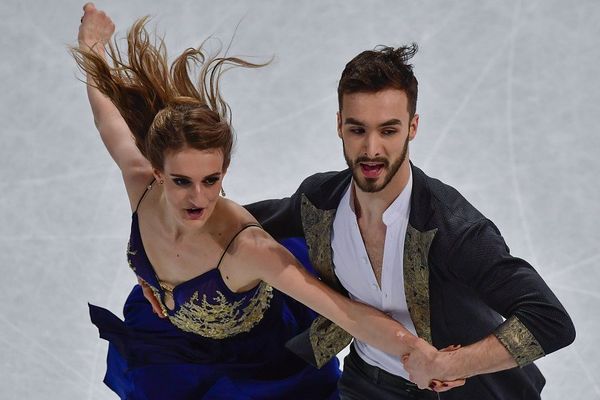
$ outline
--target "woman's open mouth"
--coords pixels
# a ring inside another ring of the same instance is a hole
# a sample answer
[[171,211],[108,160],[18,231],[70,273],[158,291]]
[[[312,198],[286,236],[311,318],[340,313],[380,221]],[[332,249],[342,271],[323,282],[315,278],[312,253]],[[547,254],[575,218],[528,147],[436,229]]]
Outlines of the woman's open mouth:
[[187,215],[189,219],[196,220],[202,218],[205,209],[203,208],[187,208],[189,209],[185,209]]

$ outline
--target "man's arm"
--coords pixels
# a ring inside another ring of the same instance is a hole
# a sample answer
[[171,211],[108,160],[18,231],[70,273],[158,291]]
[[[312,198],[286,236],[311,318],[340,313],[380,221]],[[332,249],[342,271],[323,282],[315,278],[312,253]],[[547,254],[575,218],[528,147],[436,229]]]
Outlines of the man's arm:
[[301,213],[301,196],[306,187],[310,185],[312,176],[304,180],[296,191],[292,196],[280,199],[275,199],[265,200],[250,204],[244,206],[257,220],[261,225],[271,236],[277,240],[293,237],[304,237]]
[[436,351],[424,340],[410,335],[404,338],[405,344],[413,348],[412,352],[402,357],[403,366],[409,373],[409,379],[422,389],[432,387],[431,382],[440,379],[448,380],[465,379],[473,376],[500,371],[516,367],[517,364],[513,357],[494,335],[490,335],[480,341],[453,351]]
[[450,254],[450,272],[477,292],[484,302],[507,319],[493,333],[511,355],[519,366],[524,366],[543,356],[570,344],[575,339],[575,328],[565,309],[541,277],[530,264],[523,260],[510,255],[509,250],[495,225],[490,220],[482,220],[469,228],[458,240]]
[[414,351],[405,361],[406,368],[419,386],[424,387],[432,378],[448,380],[504,370],[514,367],[526,365],[543,356],[568,345],[574,340],[575,334],[573,323],[562,305],[533,267],[523,260],[510,255],[509,250],[495,225],[490,220],[481,220],[471,226],[458,238],[449,255],[449,271],[454,277],[475,290],[483,301],[506,319],[492,334],[479,341],[452,352],[434,353],[422,346],[415,340],[414,346],[425,351]]
[[250,204],[244,206],[257,220],[266,231],[277,240],[293,237],[299,237],[303,235],[300,211],[300,207],[298,201],[300,194],[296,193],[290,197],[279,199],[275,199],[265,200]]
[[249,204],[244,206],[261,224],[268,233],[277,240],[293,237],[304,237],[301,206],[304,195],[312,202],[314,198],[321,198],[322,205],[329,209],[338,206],[332,203],[333,199],[327,194],[337,193],[349,184],[351,175],[349,170],[343,171],[333,171],[314,174],[306,178],[292,196],[276,200],[267,200]]

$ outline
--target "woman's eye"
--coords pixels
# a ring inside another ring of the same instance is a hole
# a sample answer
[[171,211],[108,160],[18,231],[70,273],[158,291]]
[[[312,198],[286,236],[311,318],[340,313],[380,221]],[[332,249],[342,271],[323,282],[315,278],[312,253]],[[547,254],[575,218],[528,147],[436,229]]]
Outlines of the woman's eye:
[[189,180],[184,178],[174,178],[173,181],[177,186],[186,186],[188,183],[189,185]]
[[219,180],[219,178],[217,177],[212,177],[214,178],[209,178],[205,180],[205,183],[210,186],[211,186],[218,182]]

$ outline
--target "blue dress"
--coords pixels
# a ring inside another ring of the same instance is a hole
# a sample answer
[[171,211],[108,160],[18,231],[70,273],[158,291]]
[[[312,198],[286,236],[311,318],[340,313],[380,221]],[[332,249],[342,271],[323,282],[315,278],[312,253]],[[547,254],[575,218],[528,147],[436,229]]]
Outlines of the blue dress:
[[[337,358],[320,369],[310,366],[285,348],[286,341],[308,328],[316,315],[306,307],[263,282],[250,290],[240,293],[229,291],[217,267],[171,289],[175,307],[171,310],[165,306],[165,292],[145,252],[140,235],[137,213],[133,213],[132,228],[127,254],[129,264],[136,274],[151,287],[167,318],[157,318],[138,284],[134,287],[124,306],[124,322],[105,308],[89,305],[92,322],[99,328],[100,337],[109,341],[108,364],[104,382],[123,399],[138,400],[162,399],[229,400],[270,399],[303,400],[338,399],[337,382],[340,373]],[[292,238],[283,244],[310,269],[305,242]]]

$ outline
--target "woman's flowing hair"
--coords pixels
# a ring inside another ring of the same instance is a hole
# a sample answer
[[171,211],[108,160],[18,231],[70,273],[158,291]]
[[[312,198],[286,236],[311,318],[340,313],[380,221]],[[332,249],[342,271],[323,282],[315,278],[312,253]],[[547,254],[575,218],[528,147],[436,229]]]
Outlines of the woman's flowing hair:
[[[72,53],[78,65],[88,76],[88,80],[114,103],[133,134],[137,147],[155,168],[162,169],[166,150],[178,150],[186,146],[202,150],[220,148],[224,155],[224,169],[229,164],[233,142],[233,134],[231,128],[231,110],[220,94],[220,80],[223,73],[233,67],[257,68],[267,65],[248,62],[240,58],[207,54],[204,49],[205,41],[197,48],[187,48],[169,67],[166,47],[163,38],[157,38],[152,42],[146,27],[149,18],[145,17],[136,21],[127,34],[127,60],[122,57],[116,39],[107,45],[107,59],[103,58],[90,49],[72,48]],[[199,67],[198,81],[194,83],[189,76],[193,67]],[[111,66],[107,60],[113,60]]]

